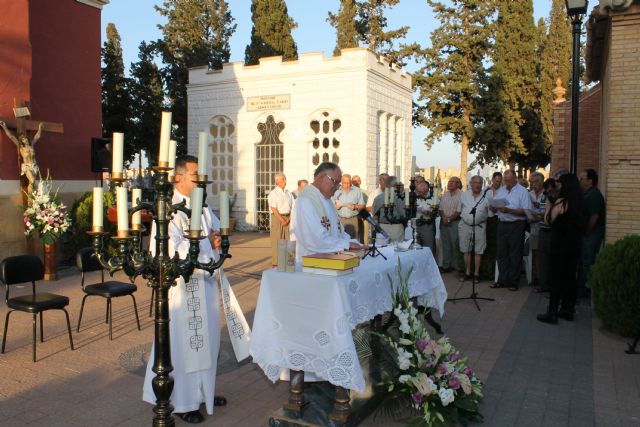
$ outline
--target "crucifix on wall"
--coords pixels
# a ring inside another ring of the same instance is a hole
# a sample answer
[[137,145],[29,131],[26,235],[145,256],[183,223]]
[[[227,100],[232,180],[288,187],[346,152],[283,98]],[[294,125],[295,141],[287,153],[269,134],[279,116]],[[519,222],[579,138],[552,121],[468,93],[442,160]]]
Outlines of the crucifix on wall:
[[[43,131],[59,133],[63,133],[63,123],[43,122],[29,120],[30,112],[25,102],[16,98],[14,101],[14,114],[15,118],[6,118],[0,117],[0,125],[9,139],[16,145],[19,155],[19,166],[21,174],[25,179],[21,179],[21,189],[29,193],[33,191],[34,184],[39,174],[39,169],[36,160],[34,147],[36,142],[41,138]],[[30,141],[27,135],[27,131],[37,131]],[[10,128],[16,129],[15,133],[11,132]]]

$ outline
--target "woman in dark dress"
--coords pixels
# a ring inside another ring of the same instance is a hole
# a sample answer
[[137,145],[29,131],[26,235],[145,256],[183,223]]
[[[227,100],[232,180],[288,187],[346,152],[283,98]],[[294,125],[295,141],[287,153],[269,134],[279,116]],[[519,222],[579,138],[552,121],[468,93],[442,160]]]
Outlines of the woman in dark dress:
[[542,322],[556,324],[559,318],[573,321],[576,298],[577,284],[577,266],[580,254],[580,245],[583,226],[582,215],[582,194],[579,182],[575,174],[566,174],[559,179],[560,187],[558,198],[555,202],[548,201],[546,208],[545,220],[551,227],[551,254],[550,273],[551,293],[547,313],[538,315],[537,319]]

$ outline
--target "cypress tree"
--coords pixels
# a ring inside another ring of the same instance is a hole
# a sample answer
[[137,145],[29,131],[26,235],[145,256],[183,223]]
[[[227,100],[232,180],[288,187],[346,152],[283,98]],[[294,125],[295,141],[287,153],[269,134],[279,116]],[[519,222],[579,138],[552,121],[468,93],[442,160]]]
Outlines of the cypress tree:
[[359,17],[358,28],[365,46],[378,55],[382,55],[391,63],[396,64],[401,67],[405,65],[406,59],[418,53],[420,46],[416,43],[408,44],[398,43],[398,40],[405,38],[409,29],[407,25],[394,30],[385,31],[388,24],[385,15],[385,10],[398,4],[400,0],[363,0],[359,5]]
[[164,104],[164,93],[163,84],[160,72],[154,61],[156,52],[155,45],[142,42],[139,46],[139,61],[131,64],[131,85],[132,109],[134,120],[134,125],[129,140],[130,144],[125,147],[125,156],[131,158],[137,152],[144,150],[148,153],[150,161],[155,161],[159,143],[161,114]]
[[484,127],[474,142],[474,147],[484,150],[487,157],[493,161],[502,160],[511,163],[516,163],[521,167],[530,166],[531,160],[527,157],[532,148],[540,145],[539,136],[540,123],[539,116],[535,110],[536,92],[535,56],[536,32],[533,20],[533,8],[531,0],[498,1],[498,16],[495,26],[495,46],[493,50],[493,65],[490,76],[484,79],[483,95],[487,96],[482,105],[485,110],[480,112],[479,124]]
[[172,114],[172,120],[176,127],[172,133],[177,141],[179,151],[184,153],[187,129],[187,108],[186,85],[188,81],[188,69],[197,66],[207,66],[213,69],[221,69],[223,63],[228,62],[230,55],[230,47],[229,40],[236,28],[227,2],[223,0],[164,0],[161,6],[155,6],[156,10],[167,19],[167,24],[158,26],[163,34],[163,39],[155,44],[165,64],[161,72],[166,83]]
[[447,5],[432,0],[428,1],[441,25],[431,33],[431,48],[424,49],[421,61],[423,67],[414,74],[414,84],[418,91],[417,107],[414,111],[414,124],[426,126],[430,131],[425,141],[429,148],[444,135],[451,134],[455,142],[461,144],[461,178],[466,186],[467,156],[470,142],[475,135],[472,119],[477,113],[479,95],[477,82],[483,74],[483,61],[489,47],[490,29],[489,20],[493,12],[492,2],[485,0],[453,0]]
[[547,48],[544,53],[543,65],[549,68],[548,72],[553,79],[551,88],[544,88],[550,91],[555,87],[555,79],[560,78],[564,87],[568,89],[568,93],[570,93],[572,61],[572,31],[570,19],[566,12],[565,0],[553,0],[550,12],[549,21],[549,30]]
[[113,132],[123,132],[127,134],[131,127],[129,121],[131,116],[130,107],[131,103],[128,88],[128,80],[125,76],[125,70],[122,56],[121,39],[114,23],[109,23],[106,28],[106,39],[102,52],[102,60],[104,65],[101,70],[102,80],[102,133],[103,137],[108,138],[112,137]]
[[340,49],[357,47],[359,45],[360,35],[358,29],[358,24],[357,17],[358,11],[357,2],[354,0],[340,0],[340,8],[337,15],[329,11],[327,20],[336,30],[336,35],[337,39],[336,46],[333,52],[333,56],[340,56]]
[[260,57],[276,56],[281,55],[284,61],[294,60],[297,59],[297,46],[291,33],[293,29],[297,28],[297,25],[293,19],[289,17],[286,3],[282,0],[252,0],[251,8],[253,25],[250,42],[245,51],[245,63],[248,65],[258,65]]

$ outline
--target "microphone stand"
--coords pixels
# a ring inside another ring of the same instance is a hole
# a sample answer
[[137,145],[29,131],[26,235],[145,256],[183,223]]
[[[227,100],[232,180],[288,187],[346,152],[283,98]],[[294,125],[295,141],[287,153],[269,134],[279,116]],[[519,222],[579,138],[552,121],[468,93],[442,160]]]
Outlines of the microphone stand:
[[477,301],[479,300],[494,301],[494,298],[479,297],[476,291],[476,287],[475,260],[475,244],[476,222],[476,212],[478,206],[486,196],[487,193],[490,187],[489,187],[475,205],[470,212],[472,216],[472,234],[470,256],[470,269],[472,273],[472,292],[470,296],[457,298],[454,293],[454,298],[450,298],[446,301],[453,301],[453,302],[461,300],[472,300],[476,306],[477,310],[481,312],[480,307]]
[[380,255],[383,259],[387,260],[387,259],[379,250],[376,246],[376,234],[375,228],[371,234],[371,238],[370,239],[372,243],[372,245],[368,248],[366,252],[362,257],[362,259],[364,259],[368,256],[374,258]]

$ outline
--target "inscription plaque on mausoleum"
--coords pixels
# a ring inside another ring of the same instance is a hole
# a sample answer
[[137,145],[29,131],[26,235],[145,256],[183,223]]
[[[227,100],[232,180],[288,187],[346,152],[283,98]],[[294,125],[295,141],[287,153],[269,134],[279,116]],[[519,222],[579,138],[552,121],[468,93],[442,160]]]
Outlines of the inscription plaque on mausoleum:
[[247,97],[247,111],[250,112],[254,111],[275,110],[290,109],[290,97],[289,93],[284,95],[273,95],[267,96]]

